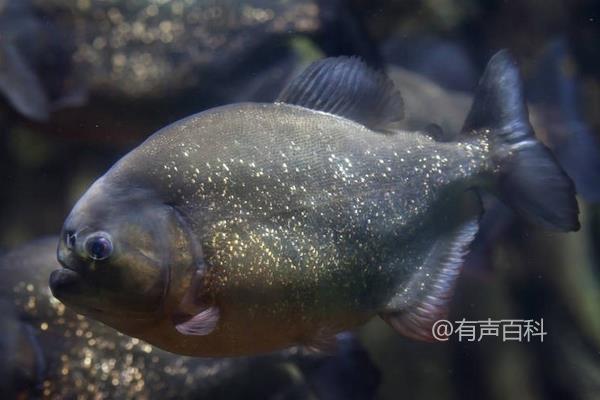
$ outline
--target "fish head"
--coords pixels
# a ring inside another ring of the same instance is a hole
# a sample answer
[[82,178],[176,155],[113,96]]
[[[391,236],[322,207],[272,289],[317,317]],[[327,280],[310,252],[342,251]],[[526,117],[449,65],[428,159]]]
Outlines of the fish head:
[[170,292],[169,287],[173,276],[172,271],[188,268],[195,262],[191,249],[187,230],[173,208],[163,202],[150,190],[133,187],[119,187],[100,177],[77,203],[64,223],[58,246],[57,257],[62,267],[51,274],[49,283],[54,296],[77,312],[92,317],[127,333],[144,322],[155,321],[164,316]]

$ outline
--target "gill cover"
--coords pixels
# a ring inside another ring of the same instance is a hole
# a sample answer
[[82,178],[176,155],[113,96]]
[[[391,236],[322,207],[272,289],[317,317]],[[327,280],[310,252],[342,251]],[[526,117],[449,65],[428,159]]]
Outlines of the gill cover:
[[132,332],[137,321],[159,319],[171,314],[197,274],[199,266],[203,265],[199,248],[188,225],[173,207],[164,203],[154,192],[145,189],[123,187],[104,177],[98,180],[78,202],[65,222],[58,250],[58,259],[64,268],[53,273],[50,280],[51,289],[56,297],[82,314],[87,314],[127,333]]

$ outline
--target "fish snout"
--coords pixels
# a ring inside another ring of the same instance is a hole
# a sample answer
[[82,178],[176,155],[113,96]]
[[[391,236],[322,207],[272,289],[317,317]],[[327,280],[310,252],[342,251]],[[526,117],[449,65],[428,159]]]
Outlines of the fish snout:
[[82,278],[80,273],[83,266],[81,261],[77,256],[74,246],[75,235],[69,231],[65,231],[61,236],[57,250],[57,259],[62,267],[52,272],[49,278],[49,286],[54,296],[60,299],[69,294],[76,292],[80,286]]
[[57,250],[57,258],[62,267],[77,272],[81,272],[83,268],[84,264],[83,260],[78,256],[76,248],[76,234],[71,231],[66,231],[61,235],[61,239],[59,242]]
[[59,299],[63,298],[67,295],[76,293],[81,287],[81,276],[76,272],[72,270],[64,268],[60,268],[52,272],[49,278],[49,286],[53,295]]

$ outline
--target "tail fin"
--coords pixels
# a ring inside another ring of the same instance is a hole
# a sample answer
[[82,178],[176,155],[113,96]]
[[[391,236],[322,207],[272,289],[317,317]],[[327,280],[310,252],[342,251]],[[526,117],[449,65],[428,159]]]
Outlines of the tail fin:
[[520,215],[540,225],[562,231],[579,230],[578,209],[573,183],[561,168],[548,148],[536,139],[528,118],[528,114],[523,95],[522,84],[517,65],[507,50],[501,50],[490,60],[478,85],[471,109],[463,127],[463,133],[485,130],[489,130],[492,134],[491,143],[493,155],[499,164],[501,173],[498,184],[501,198]]
[[600,203],[600,141],[589,122],[583,114],[583,80],[576,70],[574,58],[567,42],[566,38],[560,38],[551,42],[544,51],[530,80],[527,92],[529,101],[541,105],[538,109],[540,113],[539,123],[547,138],[545,142],[554,154],[567,174],[572,178],[577,192],[582,198],[591,203]]

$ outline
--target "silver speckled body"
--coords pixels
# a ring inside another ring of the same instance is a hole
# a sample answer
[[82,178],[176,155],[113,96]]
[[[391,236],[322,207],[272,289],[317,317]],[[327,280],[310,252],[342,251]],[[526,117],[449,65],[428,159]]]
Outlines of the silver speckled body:
[[[168,334],[156,327],[145,333],[146,339],[172,351],[195,354],[195,347],[209,348],[213,354],[257,353],[300,343],[310,343],[363,322],[378,312],[414,273],[420,267],[422,254],[435,240],[435,220],[445,211],[451,211],[458,194],[483,174],[494,169],[488,148],[488,137],[484,134],[460,143],[439,143],[420,133],[399,131],[393,134],[374,132],[355,122],[329,114],[284,104],[248,104],[227,106],[207,111],[170,125],[151,137],[112,168],[105,177],[106,184],[151,186],[165,202],[176,206],[191,222],[192,230],[201,244],[210,279],[209,289],[219,307],[221,315],[216,331],[204,337],[181,336],[172,328]],[[407,304],[413,294],[407,290],[404,294]]]

